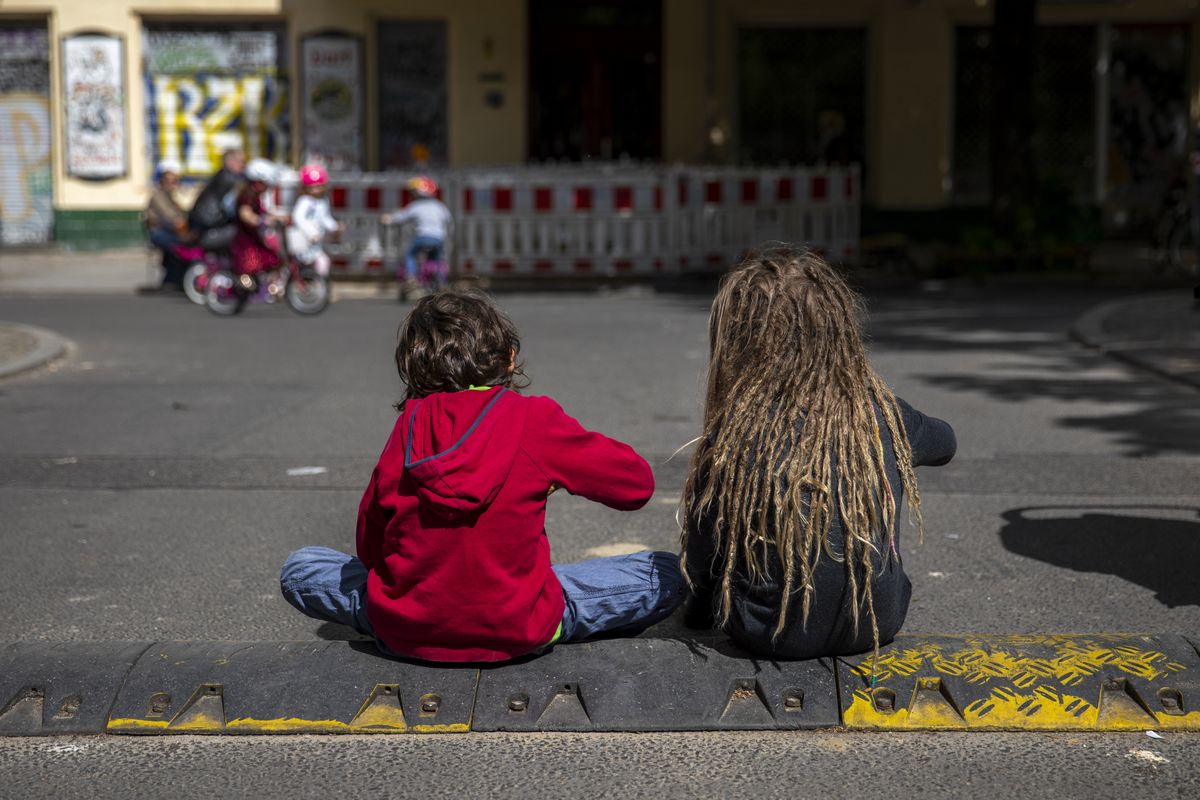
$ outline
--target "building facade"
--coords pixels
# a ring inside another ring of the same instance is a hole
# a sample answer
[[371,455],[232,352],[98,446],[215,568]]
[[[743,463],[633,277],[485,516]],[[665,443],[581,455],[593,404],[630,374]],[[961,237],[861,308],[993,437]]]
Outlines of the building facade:
[[[122,243],[140,238],[137,222],[158,159],[175,159],[195,181],[214,171],[224,148],[239,145],[253,155],[294,163],[317,157],[339,170],[409,169],[422,164],[457,167],[621,160],[756,164],[861,162],[866,204],[882,212],[919,214],[984,204],[988,194],[988,92],[992,82],[989,0],[254,0],[57,0],[40,3],[0,1],[0,242],[8,246],[56,240],[71,245]],[[1101,209],[1109,232],[1137,231],[1154,212],[1168,184],[1186,169],[1199,111],[1196,0],[1041,0],[1037,45],[1035,162],[1040,178],[1065,196]]]

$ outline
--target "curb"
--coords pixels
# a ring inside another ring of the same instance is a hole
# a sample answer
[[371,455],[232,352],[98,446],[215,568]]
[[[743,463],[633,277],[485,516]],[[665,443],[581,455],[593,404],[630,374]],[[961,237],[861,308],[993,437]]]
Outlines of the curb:
[[0,324],[20,331],[34,337],[36,341],[34,348],[29,352],[10,360],[0,363],[0,380],[44,365],[61,356],[66,350],[66,340],[54,332],[38,327],[8,322],[0,322]]
[[[1084,346],[1098,351],[1112,359],[1193,389],[1200,389],[1200,377],[1196,378],[1162,367],[1152,359],[1144,357],[1138,352],[1147,342],[1132,340],[1107,340],[1103,332],[1103,321],[1110,316],[1124,311],[1133,301],[1127,299],[1103,303],[1087,311],[1073,323],[1069,332],[1069,337]],[[1140,299],[1171,296],[1175,293],[1157,293],[1152,295],[1142,295]]]
[[903,635],[874,654],[793,661],[751,656],[719,633],[679,638],[612,639],[557,646],[546,654],[498,664],[442,665],[385,658],[368,642],[22,642],[0,645],[0,736],[234,734],[460,734],[472,732],[621,732],[761,730],[992,731],[1200,731],[1200,654],[1195,641],[1177,634],[967,635]]

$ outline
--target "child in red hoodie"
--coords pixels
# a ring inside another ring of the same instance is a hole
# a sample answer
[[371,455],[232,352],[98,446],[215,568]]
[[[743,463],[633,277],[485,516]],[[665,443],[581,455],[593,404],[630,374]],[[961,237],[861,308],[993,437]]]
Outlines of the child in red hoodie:
[[558,487],[619,510],[641,508],[654,492],[652,469],[630,446],[585,429],[550,398],[518,394],[525,382],[517,357],[521,345],[512,322],[481,293],[442,292],[419,300],[401,328],[395,359],[406,392],[400,415],[360,503],[357,531],[357,558],[325,547],[307,547],[292,554],[283,567],[280,586],[287,601],[311,617],[350,626],[373,638],[385,653],[442,662],[500,661],[542,650],[556,642],[580,640],[601,632],[636,632],[670,615],[686,595],[677,554],[651,551],[553,566],[544,525],[547,496]]

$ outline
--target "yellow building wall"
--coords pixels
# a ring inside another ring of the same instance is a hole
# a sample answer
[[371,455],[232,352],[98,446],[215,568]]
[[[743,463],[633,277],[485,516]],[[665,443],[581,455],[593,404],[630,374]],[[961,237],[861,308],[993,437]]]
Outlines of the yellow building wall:
[[[375,26],[382,19],[441,19],[447,21],[449,159],[456,166],[523,162],[527,153],[528,59],[528,3],[524,0],[73,0],[19,3],[0,0],[0,17],[46,17],[51,43],[52,115],[55,207],[60,209],[141,208],[149,185],[140,30],[144,18],[217,22],[281,20],[286,23],[291,63],[293,153],[300,147],[299,57],[301,36],[334,28],[365,37],[365,146],[369,168],[376,166],[377,135]],[[868,201],[882,207],[900,209],[937,208],[947,203],[952,154],[953,30],[958,23],[987,24],[992,13],[987,0],[663,0],[663,151],[666,162],[731,161],[737,151],[737,31],[744,26],[864,26],[868,36],[866,147],[870,172]],[[62,92],[59,60],[62,36],[85,30],[119,34],[125,42],[126,124],[129,140],[129,174],[123,179],[84,182],[64,175],[61,138]],[[1192,21],[1193,119],[1200,121],[1200,17],[1197,0],[1139,0],[1121,5],[1102,2],[1043,5],[1042,22]],[[494,88],[504,93],[504,106],[494,109],[484,102],[484,93]],[[501,84],[482,82],[483,73],[503,75]]]
[[[0,4],[0,17],[28,15],[47,17],[50,44],[51,114],[54,203],[56,209],[137,209],[144,206],[148,193],[149,173],[146,152],[141,42],[141,14],[178,18],[267,18],[279,12],[279,0],[208,0],[201,2],[170,0],[142,0],[135,6],[122,0],[58,0],[48,4]],[[119,35],[124,42],[125,102],[125,123],[128,145],[128,174],[122,178],[100,181],[82,180],[65,175],[62,135],[63,104],[61,63],[61,37],[84,31]]]
[[[365,142],[369,168],[377,167],[378,110],[376,102],[376,23],[385,20],[447,20],[448,149],[450,163],[455,166],[522,162],[526,155],[527,103],[527,17],[525,0],[407,0],[344,0],[340,3],[284,0],[291,44],[292,75],[299,76],[300,37],[324,30],[337,29],[365,36],[366,89],[365,96],[367,108]],[[293,80],[292,105],[297,145],[299,141],[299,80]],[[502,91],[505,103],[498,109],[485,104],[486,91]],[[500,82],[480,80],[484,73],[504,76]]]
[[[738,141],[737,38],[739,27],[814,27],[863,26],[868,37],[866,149],[869,166],[867,202],[890,209],[926,209],[944,206],[950,197],[953,139],[954,27],[960,24],[989,24],[992,12],[989,0],[711,0],[664,0],[664,156],[667,161],[734,160]],[[1045,23],[1147,22],[1192,20],[1193,120],[1200,123],[1200,4],[1195,0],[1141,0],[1116,5],[1104,2],[1042,5],[1038,19]],[[705,65],[710,49],[715,57],[715,87],[710,93]]]
[[[299,152],[302,122],[299,92],[300,38],[314,32],[335,29],[362,35],[365,42],[365,145],[369,168],[375,166],[377,128],[374,59],[376,21],[387,19],[439,19],[447,21],[448,53],[447,101],[449,158],[453,165],[521,162],[526,154],[527,58],[527,26],[524,0],[414,0],[402,3],[383,0],[207,0],[200,2],[185,0],[60,0],[46,4],[0,2],[0,18],[46,18],[50,42],[52,148],[55,209],[141,209],[147,201],[151,167],[147,152],[141,33],[144,19],[226,24],[241,21],[282,21],[287,27],[291,97],[292,158]],[[126,122],[129,168],[126,177],[100,181],[85,181],[65,175],[61,133],[62,108],[61,37],[83,31],[103,32],[123,37],[125,57]],[[505,102],[498,110],[484,103],[484,91],[502,90]],[[484,72],[504,75],[501,83],[479,81]]]

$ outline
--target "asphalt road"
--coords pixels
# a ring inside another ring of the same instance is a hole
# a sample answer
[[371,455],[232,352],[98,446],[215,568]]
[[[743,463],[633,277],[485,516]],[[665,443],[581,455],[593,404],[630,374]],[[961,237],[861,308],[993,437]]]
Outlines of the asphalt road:
[[[0,318],[50,328],[73,340],[71,355],[51,367],[0,384],[0,640],[299,639],[348,635],[293,613],[275,589],[278,566],[289,551],[307,543],[351,549],[357,500],[392,423],[398,387],[390,355],[403,307],[380,300],[346,300],[316,319],[302,319],[281,308],[253,307],[240,319],[220,319],[171,297],[0,297]],[[949,466],[920,472],[926,528],[924,544],[909,535],[901,544],[915,593],[905,632],[1200,632],[1200,496],[1200,400],[1196,392],[1134,371],[1074,345],[1065,335],[1073,317],[1112,294],[987,290],[871,297],[873,361],[906,400],[956,426],[960,452]],[[0,740],[1,796],[154,796],[203,793],[317,797],[355,782],[414,796],[517,794],[533,796],[643,795],[962,796],[966,793],[1074,796],[1196,796],[1198,736],[978,734],[740,734],[353,738]],[[555,560],[575,560],[623,543],[673,549],[678,535],[673,516],[687,456],[668,457],[699,430],[708,296],[628,291],[595,295],[512,295],[501,298],[521,330],[532,392],[552,395],[587,426],[631,443],[655,465],[659,491],[645,510],[627,515],[556,494],[548,520]],[[288,475],[299,467],[325,467],[322,475]]]

